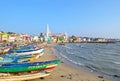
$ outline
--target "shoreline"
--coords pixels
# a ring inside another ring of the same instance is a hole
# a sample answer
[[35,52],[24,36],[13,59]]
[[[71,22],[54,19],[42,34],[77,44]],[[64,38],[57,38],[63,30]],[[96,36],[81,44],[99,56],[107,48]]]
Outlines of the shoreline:
[[[40,81],[42,79],[44,81],[71,81],[69,80],[74,81],[113,81],[111,80],[106,78],[101,75],[91,72],[85,71],[84,69],[71,66],[70,65],[65,63],[61,61],[61,63],[53,70],[49,76],[43,78],[31,80],[28,81]],[[38,59],[34,61],[41,61],[52,60],[59,59],[58,57],[54,55],[52,50],[52,46],[56,45],[54,44],[48,44],[45,48],[44,46],[45,52],[45,54]]]

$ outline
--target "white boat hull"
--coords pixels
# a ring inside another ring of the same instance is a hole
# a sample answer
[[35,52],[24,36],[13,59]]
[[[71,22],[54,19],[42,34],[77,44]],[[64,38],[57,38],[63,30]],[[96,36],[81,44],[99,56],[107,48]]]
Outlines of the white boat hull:
[[28,52],[14,53],[14,54],[25,55],[32,55],[42,53],[44,52],[44,49],[37,49],[39,50],[36,50]]

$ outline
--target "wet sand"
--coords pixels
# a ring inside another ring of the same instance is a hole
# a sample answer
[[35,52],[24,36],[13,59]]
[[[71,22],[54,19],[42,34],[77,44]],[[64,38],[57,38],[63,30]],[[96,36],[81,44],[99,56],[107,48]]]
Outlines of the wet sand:
[[[91,72],[86,71],[82,69],[79,69],[75,67],[69,65],[62,62],[51,72],[51,73],[50,75],[42,78],[31,80],[29,81],[113,81],[105,78],[101,75],[96,74]],[[46,48],[45,46],[45,54],[43,56],[36,60],[37,61],[41,61],[52,60],[59,59],[53,54],[52,49],[53,44],[49,44],[49,46],[48,44]]]

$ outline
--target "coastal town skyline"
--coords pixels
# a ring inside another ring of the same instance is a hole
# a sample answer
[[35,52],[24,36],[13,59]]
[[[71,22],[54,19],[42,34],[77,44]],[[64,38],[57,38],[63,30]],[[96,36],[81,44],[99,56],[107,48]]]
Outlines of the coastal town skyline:
[[120,2],[119,0],[114,1],[112,0],[108,0],[104,1],[104,0],[99,1],[95,0],[90,1],[88,0],[70,0],[72,1],[64,0],[55,0],[57,1],[50,0],[52,1],[46,0],[42,1],[36,0],[22,0],[18,1],[14,0],[9,1],[7,0],[3,0],[5,1],[0,1],[0,11],[1,9],[0,18],[0,30],[2,31],[19,33],[36,34],[45,33],[47,24],[49,24],[49,29],[50,27],[51,32],[56,33],[56,32],[65,33],[65,31],[68,35],[72,36],[71,35],[86,37],[92,37],[111,38],[120,38],[120,30],[119,26],[120,26],[119,22],[120,18],[119,16],[120,12],[119,8],[120,8],[119,2]]

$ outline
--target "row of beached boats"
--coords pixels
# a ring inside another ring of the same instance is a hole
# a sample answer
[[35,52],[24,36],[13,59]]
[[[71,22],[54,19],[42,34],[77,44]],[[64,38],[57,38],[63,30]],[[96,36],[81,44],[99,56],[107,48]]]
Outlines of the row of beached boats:
[[16,63],[21,62],[25,62],[32,61],[39,58],[39,57],[43,55],[45,50],[42,48],[38,49],[33,49],[27,50],[29,49],[25,50],[26,49],[22,50],[23,49],[19,50],[21,49],[17,50],[18,49],[14,50],[16,49],[10,50],[8,54],[1,54],[0,57],[0,63],[12,63],[10,62],[14,63],[12,62]]
[[28,46],[30,45],[24,45],[26,46],[22,46],[18,48],[12,49],[10,49],[10,50],[5,53],[7,54],[0,54],[0,81],[13,81],[26,80],[33,79],[41,77],[44,77],[50,75],[51,71],[60,63],[60,60],[51,60],[40,62],[34,62],[34,60],[39,58],[44,54],[45,50],[43,48],[39,48],[36,46],[32,45]]

